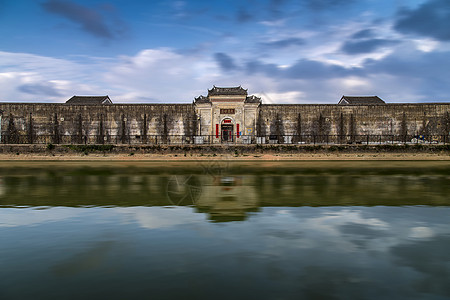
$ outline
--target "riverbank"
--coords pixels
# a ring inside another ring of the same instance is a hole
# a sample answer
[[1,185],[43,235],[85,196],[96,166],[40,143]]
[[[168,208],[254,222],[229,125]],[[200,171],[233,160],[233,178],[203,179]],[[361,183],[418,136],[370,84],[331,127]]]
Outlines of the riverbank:
[[189,161],[216,160],[251,161],[293,161],[324,160],[450,160],[450,145],[425,144],[412,144],[352,145],[218,145],[185,145],[181,146],[175,145],[140,145],[136,146],[126,145],[49,145],[0,145],[0,160],[7,161],[33,160],[52,161],[90,161],[94,160],[103,161]]
[[450,157],[448,154],[436,153],[399,153],[338,153],[282,154],[244,155],[229,155],[225,154],[213,155],[186,155],[188,156],[173,154],[132,154],[101,154],[95,153],[86,155],[70,153],[71,154],[13,154],[0,154],[0,161],[187,161],[195,161],[226,160],[241,161],[325,161],[331,160],[355,161],[400,161],[404,160],[413,161],[450,161]]

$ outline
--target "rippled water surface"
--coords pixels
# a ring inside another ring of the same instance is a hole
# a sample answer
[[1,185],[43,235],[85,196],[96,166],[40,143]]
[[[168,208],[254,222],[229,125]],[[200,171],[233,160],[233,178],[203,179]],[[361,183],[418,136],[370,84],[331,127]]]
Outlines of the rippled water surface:
[[300,170],[284,173],[262,168],[255,171],[228,169],[222,165],[209,164],[200,170],[104,168],[56,168],[52,167],[0,169],[0,299],[301,299],[450,299],[450,173],[404,169],[372,172],[354,170],[350,172],[322,170],[304,172]]

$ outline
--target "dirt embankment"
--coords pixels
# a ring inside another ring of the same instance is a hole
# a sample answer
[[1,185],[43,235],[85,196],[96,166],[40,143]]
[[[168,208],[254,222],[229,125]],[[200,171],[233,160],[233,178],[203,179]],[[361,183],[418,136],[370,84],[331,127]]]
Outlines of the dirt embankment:
[[428,145],[419,144],[415,145],[305,145],[150,145],[54,145],[0,145],[0,160],[203,160],[213,159],[254,160],[389,160],[450,160],[450,145],[438,145],[434,144]]

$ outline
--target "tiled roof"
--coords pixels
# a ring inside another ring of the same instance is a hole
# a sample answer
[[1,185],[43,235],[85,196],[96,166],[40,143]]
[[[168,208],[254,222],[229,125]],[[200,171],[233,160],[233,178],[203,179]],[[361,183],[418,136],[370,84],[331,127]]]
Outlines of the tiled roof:
[[342,96],[338,104],[342,104],[347,105],[345,104],[358,105],[370,105],[385,104],[385,101],[384,101],[377,96]]
[[198,96],[200,97],[194,98],[194,102],[197,103],[209,103],[211,102],[208,97],[206,97],[202,95]]
[[227,95],[243,95],[247,96],[247,90],[242,88],[241,86],[237,87],[219,87],[213,86],[213,88],[209,90],[208,91],[208,96]]
[[241,86],[235,87],[219,87],[213,86],[213,88],[209,90],[208,89],[208,94],[209,95],[205,96],[202,95],[196,98],[194,98],[194,103],[198,104],[203,103],[211,103],[211,99],[210,96],[245,96],[244,101],[246,103],[261,103],[261,98],[253,95],[248,96],[247,89],[243,89]]
[[253,95],[249,96],[247,96],[245,102],[246,103],[261,103],[261,98]]
[[108,95],[104,96],[74,96],[70,98],[70,99],[66,101],[66,104],[81,105],[93,105],[108,104],[112,104],[112,102]]

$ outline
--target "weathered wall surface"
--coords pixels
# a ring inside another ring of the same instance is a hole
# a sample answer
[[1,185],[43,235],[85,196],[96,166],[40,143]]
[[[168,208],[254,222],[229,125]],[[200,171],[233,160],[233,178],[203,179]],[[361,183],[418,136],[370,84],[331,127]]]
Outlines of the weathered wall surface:
[[450,130],[450,103],[439,103],[437,104],[397,104],[375,105],[261,105],[257,123],[257,127],[262,135],[345,135],[349,136],[356,135],[448,135]]
[[[198,121],[199,113],[193,104],[130,104],[96,105],[36,104],[14,103],[0,103],[2,143],[111,143],[115,144],[138,143],[188,143],[192,141],[188,136],[197,135],[201,126],[203,135],[206,128],[212,128],[210,120],[207,125],[205,120]],[[440,103],[436,104],[402,104],[366,105],[260,105],[255,115],[257,119],[253,133],[256,137],[274,135],[281,137],[280,142],[297,142],[294,137],[288,139],[284,136],[306,135],[326,135],[343,136],[374,135],[448,135],[450,131],[450,103]],[[245,125],[250,128],[252,120],[248,119]],[[214,131],[206,133],[214,136]]]
[[8,138],[12,144],[18,139],[27,140],[41,143],[43,138],[54,143],[124,143],[155,142],[156,136],[161,139],[167,139],[171,136],[182,136],[192,134],[194,110],[192,104],[157,104],[153,105],[129,104],[107,105],[76,105],[54,104],[24,104],[0,103],[0,109],[2,113],[1,128],[3,141]]

